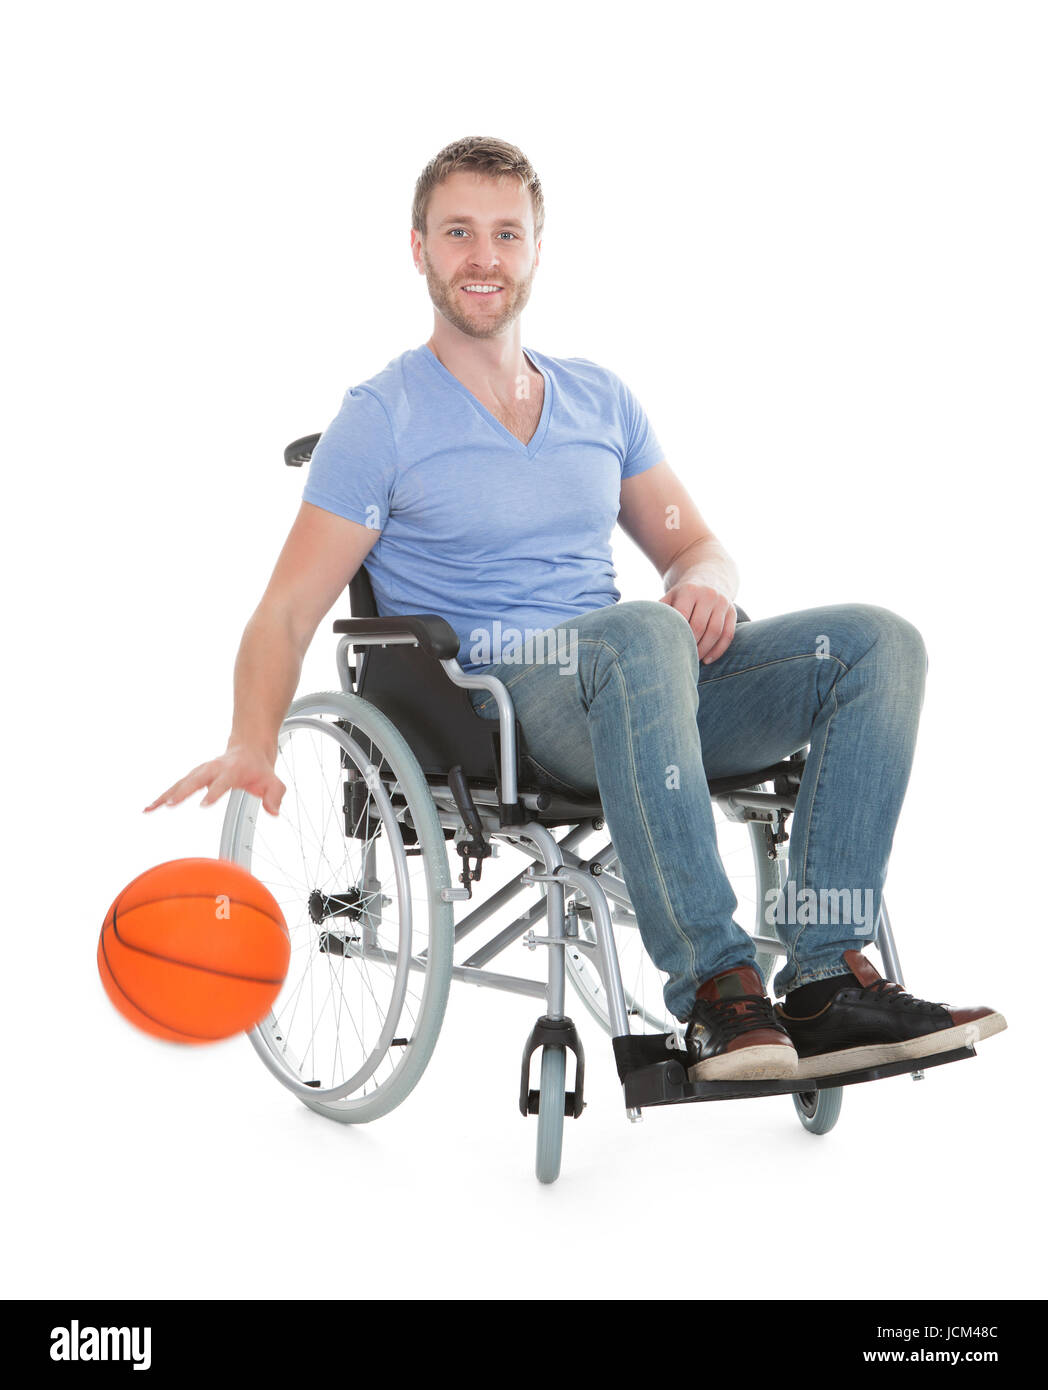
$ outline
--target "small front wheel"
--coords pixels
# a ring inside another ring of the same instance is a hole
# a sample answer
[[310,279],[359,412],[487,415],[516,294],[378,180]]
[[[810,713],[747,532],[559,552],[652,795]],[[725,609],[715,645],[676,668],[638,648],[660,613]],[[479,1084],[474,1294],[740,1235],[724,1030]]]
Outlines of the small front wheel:
[[566,1095],[565,1078],[565,1051],[563,1047],[545,1046],[542,1053],[541,1063],[536,1164],[536,1175],[539,1181],[547,1184],[556,1181],[560,1171]]
[[802,1124],[808,1132],[818,1135],[828,1133],[836,1124],[840,1114],[842,1099],[842,1087],[804,1092],[795,1092],[793,1096],[794,1104]]

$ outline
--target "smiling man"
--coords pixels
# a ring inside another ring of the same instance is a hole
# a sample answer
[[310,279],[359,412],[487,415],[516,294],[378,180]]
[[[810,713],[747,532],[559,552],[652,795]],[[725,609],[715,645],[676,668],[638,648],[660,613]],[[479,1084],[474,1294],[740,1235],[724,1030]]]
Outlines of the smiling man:
[[[736,626],[737,570],[667,462],[642,406],[615,373],[584,357],[556,358],[522,346],[520,322],[540,260],[545,204],[536,172],[519,149],[495,138],[466,138],[440,151],[417,180],[412,210],[411,251],[434,308],[433,334],[348,393],[313,453],[302,507],[236,658],[234,723],[226,754],[194,770],[146,809],[208,787],[204,805],[241,786],[276,814],[285,789],[274,773],[277,735],[315,630],[365,558],[380,615],[438,612],[460,635],[460,665],[505,679],[528,746],[522,761],[533,781],[568,794],[600,797],[646,949],[667,978],[664,1000],[686,1028],[692,1079],[811,1077],[952,1049],[1002,1030],[1006,1020],[990,1008],[959,1009],[915,998],[881,978],[861,949],[873,936],[894,830],[910,773],[927,668],[923,639],[908,621],[880,607],[843,603]],[[750,937],[733,920],[737,904],[718,854],[707,779],[768,766],[809,744],[790,844],[788,891],[771,917],[787,955],[774,983],[785,1002],[772,1010]],[[616,521],[648,557],[663,581],[662,598],[621,603],[609,544]],[[836,912],[789,910],[796,903],[869,902],[861,925]],[[502,647],[504,633],[550,635],[540,650]],[[491,694],[470,695],[481,717],[498,717]]]

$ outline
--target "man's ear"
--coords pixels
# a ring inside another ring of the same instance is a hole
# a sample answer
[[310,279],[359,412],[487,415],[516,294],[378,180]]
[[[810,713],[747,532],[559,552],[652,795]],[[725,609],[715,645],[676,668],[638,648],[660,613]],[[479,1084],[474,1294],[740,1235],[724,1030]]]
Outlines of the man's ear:
[[424,275],[425,269],[421,256],[422,238],[421,236],[413,227],[410,231],[410,242],[413,260],[419,273]]

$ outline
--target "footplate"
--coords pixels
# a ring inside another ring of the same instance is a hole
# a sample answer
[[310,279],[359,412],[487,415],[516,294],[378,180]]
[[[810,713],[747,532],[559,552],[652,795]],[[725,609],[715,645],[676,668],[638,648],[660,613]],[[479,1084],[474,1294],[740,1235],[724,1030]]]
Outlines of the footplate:
[[522,1116],[539,1113],[539,1090],[529,1089],[531,1057],[538,1048],[546,1046],[559,1046],[574,1052],[576,1060],[575,1089],[565,1093],[565,1116],[579,1118],[584,1107],[583,1089],[584,1083],[584,1052],[574,1024],[570,1018],[554,1019],[544,1016],[538,1019],[530,1035],[523,1054],[519,1103]]
[[688,1081],[686,1054],[672,1047],[673,1035],[639,1035],[613,1038],[617,1066],[627,1109],[698,1101],[725,1100],[828,1089],[905,1074],[976,1056],[974,1047],[965,1047],[924,1057],[912,1058],[858,1070],[813,1078],[739,1081]]

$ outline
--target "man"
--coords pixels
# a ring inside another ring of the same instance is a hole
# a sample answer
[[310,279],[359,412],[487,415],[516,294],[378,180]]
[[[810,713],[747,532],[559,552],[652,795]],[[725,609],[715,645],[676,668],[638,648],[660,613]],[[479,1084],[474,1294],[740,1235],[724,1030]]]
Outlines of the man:
[[[302,659],[316,628],[366,556],[379,614],[438,612],[457,630],[464,670],[486,669],[510,686],[533,775],[553,788],[600,795],[647,952],[667,976],[666,1007],[684,1021],[694,1079],[814,1076],[943,1051],[1001,1031],[1006,1020],[991,1008],[955,1009],[914,998],[880,976],[860,949],[873,936],[894,829],[910,773],[927,663],[920,633],[894,613],[864,605],[837,605],[736,626],[737,570],[666,461],[643,410],[622,381],[587,358],[556,359],[521,346],[520,322],[540,256],[544,211],[540,181],[520,150],[497,139],[468,138],[441,150],[418,179],[412,213],[411,251],[435,307],[433,335],[348,394],[314,452],[302,507],[236,658],[234,723],[226,753],[189,774],[145,809],[174,803],[206,785],[205,806],[235,786],[253,793],[275,815],[285,790],[274,771],[278,730],[297,687]],[[788,956],[774,983],[785,1002],[772,1010],[748,935],[732,920],[736,902],[718,855],[707,778],[768,765],[810,744],[792,826],[788,888],[775,920]],[[616,519],[663,576],[661,600],[620,603],[608,543]],[[542,632],[555,640],[521,658],[518,637]],[[490,694],[472,694],[478,715],[495,715]],[[867,904],[857,916],[837,910],[844,901]]]

